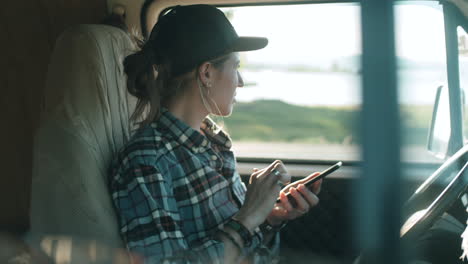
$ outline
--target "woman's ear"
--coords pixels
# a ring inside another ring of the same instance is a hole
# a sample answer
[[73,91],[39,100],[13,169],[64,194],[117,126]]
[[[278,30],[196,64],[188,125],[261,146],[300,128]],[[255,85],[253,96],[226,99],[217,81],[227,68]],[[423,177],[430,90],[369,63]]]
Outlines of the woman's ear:
[[204,86],[207,87],[211,86],[211,84],[213,76],[212,69],[213,69],[213,65],[209,62],[205,62],[201,64],[198,69],[198,77]]

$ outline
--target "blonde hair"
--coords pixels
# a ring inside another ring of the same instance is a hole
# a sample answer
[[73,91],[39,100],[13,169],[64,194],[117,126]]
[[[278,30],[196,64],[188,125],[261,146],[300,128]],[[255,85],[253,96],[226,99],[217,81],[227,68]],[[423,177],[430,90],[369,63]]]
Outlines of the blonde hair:
[[[157,59],[151,49],[144,47],[141,50],[126,57],[124,61],[124,70],[127,76],[127,91],[138,99],[135,109],[131,117],[132,121],[140,125],[145,125],[160,117],[161,108],[173,99],[184,92],[192,78],[196,78],[200,91],[200,95],[203,103],[208,112],[219,115],[220,111],[216,103],[213,99],[209,97],[209,90],[207,90],[206,98],[203,92],[202,86],[198,77],[198,72],[199,65],[193,70],[181,75],[173,76],[170,70],[171,63],[156,64],[157,61],[166,61],[163,59]],[[221,69],[229,58],[229,53],[209,61],[216,69]],[[211,105],[206,103],[208,97],[218,112],[212,111]]]

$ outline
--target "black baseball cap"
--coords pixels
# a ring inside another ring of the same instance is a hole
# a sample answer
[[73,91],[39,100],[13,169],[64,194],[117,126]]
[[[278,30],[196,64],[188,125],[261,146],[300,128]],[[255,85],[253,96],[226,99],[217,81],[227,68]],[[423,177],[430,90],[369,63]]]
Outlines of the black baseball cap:
[[203,62],[213,59],[232,52],[236,52],[256,50],[263,48],[268,44],[268,39],[261,37],[239,37],[234,28],[222,11],[211,5],[188,5],[186,6],[176,6],[159,18],[150,35],[147,43],[154,52],[155,56],[155,64],[169,63],[172,75],[175,76],[188,72]]

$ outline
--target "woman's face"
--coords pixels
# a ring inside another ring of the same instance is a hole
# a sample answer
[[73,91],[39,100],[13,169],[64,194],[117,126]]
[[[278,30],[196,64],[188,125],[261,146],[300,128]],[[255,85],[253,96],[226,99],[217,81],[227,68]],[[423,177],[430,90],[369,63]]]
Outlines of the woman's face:
[[225,116],[229,116],[232,112],[237,87],[244,87],[244,82],[238,70],[240,62],[238,53],[231,53],[226,61],[218,67],[214,69],[213,80],[211,87],[209,87],[208,102],[212,108],[213,114]]

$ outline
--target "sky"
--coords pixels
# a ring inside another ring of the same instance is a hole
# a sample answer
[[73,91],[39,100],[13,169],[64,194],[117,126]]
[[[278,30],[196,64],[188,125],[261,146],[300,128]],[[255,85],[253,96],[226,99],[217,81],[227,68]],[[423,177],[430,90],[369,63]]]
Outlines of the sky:
[[[360,13],[358,4],[312,4],[308,5],[277,6],[261,7],[237,7],[232,22],[239,35],[250,36],[266,36],[269,40],[268,48],[254,52],[247,54],[249,61],[271,62],[275,63],[296,62],[308,62],[325,58],[354,56],[360,54],[361,46]],[[397,5],[395,9],[397,55],[402,57],[422,61],[445,61],[445,44],[443,40],[444,31],[442,10],[437,2],[421,4],[420,0],[418,5],[414,4]]]
[[[250,101],[260,99],[278,99],[291,103],[303,105],[356,105],[361,103],[359,64],[358,57],[361,53],[360,6],[354,3],[344,4],[319,4],[276,6],[238,7],[232,9],[231,21],[240,36],[263,36],[269,39],[269,45],[262,50],[241,53],[242,64],[263,64],[286,65],[290,72],[271,67],[263,67],[261,72],[242,70],[243,78],[252,84],[246,89],[239,89],[237,97],[238,101]],[[406,104],[433,104],[436,88],[440,85],[446,83],[445,56],[444,25],[442,8],[436,1],[401,2],[395,6],[395,31],[397,55],[405,65],[398,73],[399,87],[399,101]],[[345,72],[333,71],[297,72],[291,71],[291,65],[310,66],[326,70],[331,69],[335,63]]]

